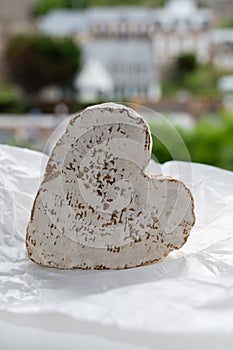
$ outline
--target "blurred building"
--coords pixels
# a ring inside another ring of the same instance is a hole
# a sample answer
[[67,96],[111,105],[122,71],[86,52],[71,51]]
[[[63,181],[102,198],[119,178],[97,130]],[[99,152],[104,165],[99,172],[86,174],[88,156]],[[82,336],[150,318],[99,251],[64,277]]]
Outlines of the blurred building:
[[73,37],[83,46],[84,54],[83,68],[75,83],[80,93],[80,97],[85,100],[104,97],[126,99],[138,97],[154,100],[158,99],[160,94],[158,72],[161,66],[165,66],[174,60],[182,52],[195,52],[200,61],[208,61],[210,57],[211,38],[210,34],[212,15],[210,10],[197,7],[194,0],[170,0],[163,9],[153,9],[145,7],[105,7],[91,8],[79,11],[69,10],[58,10],[52,11],[39,20],[38,27],[41,32],[58,37]]
[[97,58],[89,57],[86,62],[85,62],[81,71],[77,76],[74,83],[75,88],[78,93],[78,95],[82,101],[88,101],[86,102],[100,100],[104,98],[106,99],[112,95],[114,90],[114,84],[113,79],[111,75],[107,70],[103,63]]
[[116,99],[121,99],[144,98],[155,101],[160,97],[160,90],[158,80],[158,71],[153,56],[151,42],[147,39],[140,40],[136,39],[112,39],[106,38],[90,41],[84,45],[84,65],[82,70],[78,76],[75,82],[76,87],[80,94],[81,99],[89,101],[103,98]]
[[79,11],[69,10],[55,10],[42,17],[38,24],[39,30],[47,34],[51,34],[59,36],[72,36],[82,41],[98,38],[132,38],[151,37],[153,20],[153,14],[157,11],[143,7],[98,7],[96,8],[90,8],[86,10]]
[[47,14],[39,18],[38,24],[38,28],[40,32],[50,35],[58,37],[71,37],[75,38],[79,42],[84,42],[90,38],[89,22],[90,21],[87,15],[88,13],[87,11],[79,10],[56,9],[51,11]]
[[167,64],[180,54],[186,52],[191,52],[195,53],[201,62],[206,62],[210,59],[211,45],[210,31],[212,26],[212,12],[208,9],[202,8],[198,8],[195,1],[191,0],[170,0],[164,8],[155,11],[153,22],[153,34],[152,38],[153,42],[154,50],[157,54],[159,61],[163,64]]
[[233,4],[232,0],[199,0],[199,2],[200,4],[209,8],[214,12],[214,21],[215,25],[222,25],[223,21],[227,21],[232,19],[232,13],[233,9],[232,8]]
[[212,44],[212,58],[214,65],[220,68],[227,70],[233,70],[233,29],[229,28],[219,28],[221,29],[216,29],[211,32],[212,36],[211,40]]
[[218,81],[218,88],[221,92],[223,96],[223,105],[228,109],[229,109],[233,110],[233,75],[231,74],[232,75],[228,74],[230,75],[225,75],[221,77]]
[[87,15],[90,24],[89,29],[91,36],[95,38],[104,38],[108,37],[119,38],[151,38],[153,31],[153,18],[156,11],[152,9],[144,7],[110,7],[108,8],[93,8],[88,11]]
[[71,36],[76,37],[78,41],[85,42],[95,39],[106,38],[121,38],[128,39],[132,38],[143,39],[147,38],[151,41],[153,48],[153,52],[159,64],[163,65],[169,63],[180,53],[190,51],[195,52],[201,61],[208,61],[210,54],[210,31],[212,23],[212,13],[209,9],[197,8],[195,0],[170,0],[164,8],[160,9],[154,9],[143,7],[122,7],[92,8],[82,11],[57,10],[51,12],[40,20],[38,25],[40,30],[45,33],[60,36]]

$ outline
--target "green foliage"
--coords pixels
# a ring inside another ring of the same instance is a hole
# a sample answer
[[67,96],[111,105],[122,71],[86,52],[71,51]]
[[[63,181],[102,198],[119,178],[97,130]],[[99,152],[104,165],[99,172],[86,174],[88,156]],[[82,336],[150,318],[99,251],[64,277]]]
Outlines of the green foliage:
[[40,0],[36,3],[33,13],[34,11],[34,15],[43,15],[47,13],[48,12],[53,9],[62,7],[62,0]]
[[8,69],[13,81],[20,85],[28,93],[33,93],[45,86],[51,84],[56,84],[60,86],[66,86],[71,85],[74,76],[78,69],[79,69],[81,57],[81,49],[70,39],[57,39],[41,35],[18,35],[9,41],[5,52]]
[[5,83],[4,84],[0,84],[0,112],[3,113],[13,113],[18,112],[20,113],[25,111],[25,104],[23,99],[18,90],[13,85]]
[[225,20],[221,23],[220,27],[225,28],[233,28],[233,17],[229,18]]
[[34,14],[37,16],[45,14],[53,9],[62,8],[73,8],[80,9],[93,6],[133,6],[137,5],[141,6],[145,6],[162,7],[166,2],[166,0],[98,0],[100,1],[94,0],[38,0],[35,6],[34,10]]
[[9,84],[1,84],[0,87],[0,104],[2,103],[6,103],[6,104],[14,102],[17,98],[17,95],[14,88]]
[[87,5],[87,0],[38,0],[35,6],[34,11],[34,15],[38,16],[43,15],[50,11],[54,9],[61,8],[85,8]]
[[198,61],[196,56],[195,53],[181,53],[177,58],[177,68],[179,72],[184,73],[188,72],[192,72],[196,70],[198,66]]
[[163,96],[167,97],[171,97],[176,95],[179,90],[185,90],[189,92],[192,96],[211,97],[219,97],[220,93],[217,88],[217,81],[222,74],[223,76],[223,72],[217,69],[213,65],[207,64],[202,64],[198,63],[196,56],[191,53],[189,54],[180,55],[177,59],[176,62],[167,77],[163,82],[162,88]]
[[[191,160],[195,162],[208,164],[233,171],[233,113],[226,112],[222,111],[219,115],[217,119],[213,116],[204,116],[199,120],[194,128],[190,130],[178,129],[179,133],[183,140],[189,152]],[[177,136],[174,137],[174,132],[166,126],[162,126],[151,125],[152,133],[153,135],[153,129],[157,129],[157,133],[153,138],[153,147],[152,151],[154,155],[158,160],[161,163],[174,159],[188,161],[186,152],[182,152],[181,144],[177,140]],[[155,136],[161,133],[163,134],[167,133],[167,138],[162,142]]]
[[89,7],[94,6],[145,6],[158,7],[162,7],[165,5],[166,1],[167,0],[97,0],[87,0],[87,4]]
[[174,125],[164,119],[163,122],[158,123],[150,125],[150,128],[153,142],[152,149],[153,156],[159,160],[159,162],[163,162],[167,160],[172,159],[190,161],[190,156],[186,146],[184,142],[183,137],[181,130],[178,132]]
[[196,69],[194,74],[187,74],[184,78],[183,83],[184,81],[184,86],[187,90],[191,91],[194,95],[199,96],[204,96],[211,97],[219,94],[217,88],[217,82],[218,76],[217,72],[212,68],[214,67],[209,66],[205,65],[207,66],[201,66],[197,69]]

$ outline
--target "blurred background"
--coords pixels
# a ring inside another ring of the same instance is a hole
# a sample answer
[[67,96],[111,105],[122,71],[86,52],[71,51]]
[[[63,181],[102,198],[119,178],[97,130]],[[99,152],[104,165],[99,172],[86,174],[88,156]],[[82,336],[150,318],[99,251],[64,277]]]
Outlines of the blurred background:
[[[81,110],[89,105],[106,101],[118,101],[132,104],[140,111],[140,105],[148,107],[144,117],[148,119],[152,129],[172,139],[166,124],[151,118],[154,110],[160,113],[175,126],[185,142],[192,160],[233,170],[233,0],[126,0],[122,1],[112,0],[0,0],[0,142],[39,150],[43,150],[48,139],[54,129],[70,115]],[[182,160],[183,156],[179,149],[180,145],[174,141],[172,156],[162,142],[154,136],[153,152],[160,162],[168,161],[172,157]]]

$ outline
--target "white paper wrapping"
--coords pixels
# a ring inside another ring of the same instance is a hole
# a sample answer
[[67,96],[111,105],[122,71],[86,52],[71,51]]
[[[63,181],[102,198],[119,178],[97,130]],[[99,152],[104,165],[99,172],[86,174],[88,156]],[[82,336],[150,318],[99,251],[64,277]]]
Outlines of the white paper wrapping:
[[193,163],[171,162],[161,165],[150,163],[150,170],[171,175],[183,181],[194,192],[196,223],[188,241],[181,250],[172,253],[164,261],[144,267],[118,271],[109,271],[57,270],[38,266],[28,259],[25,248],[25,232],[33,200],[39,185],[41,172],[47,159],[45,155],[37,152],[0,145],[0,312],[36,314],[42,313],[63,314],[70,316],[81,322],[97,324],[102,327],[115,326],[123,330],[154,334],[199,334],[226,335],[233,334],[233,173],[208,166]]

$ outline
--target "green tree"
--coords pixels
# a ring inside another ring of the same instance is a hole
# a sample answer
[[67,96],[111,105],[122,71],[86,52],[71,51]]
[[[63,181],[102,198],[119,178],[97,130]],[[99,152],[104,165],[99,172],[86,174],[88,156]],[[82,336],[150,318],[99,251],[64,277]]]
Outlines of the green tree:
[[63,6],[63,0],[38,0],[34,8],[34,15],[38,16],[43,15],[50,11],[50,10],[58,8],[62,8]]
[[196,55],[192,53],[183,53],[176,58],[174,64],[171,66],[163,80],[163,96],[170,97],[175,97],[178,91],[188,91],[189,95],[192,96],[210,98],[221,98],[220,93],[217,87],[217,82],[219,77],[223,75],[223,71],[217,68],[210,64],[205,64],[198,62]]
[[[190,155],[190,159],[195,162],[207,164],[219,167],[233,171],[233,112],[221,111],[217,114],[203,115],[192,129],[176,128],[187,148]],[[172,128],[167,125],[157,125],[152,123],[150,127],[153,137],[153,146],[152,151],[155,157],[161,163],[171,160],[182,160],[187,161],[186,153],[182,152],[182,148],[175,135]],[[160,135],[159,139],[154,135]],[[172,149],[172,153],[168,151]]]
[[21,86],[29,94],[33,94],[39,89],[47,85],[54,84],[64,87],[71,86],[74,76],[80,67],[81,53],[80,47],[70,39],[57,39],[42,35],[19,35],[9,40],[5,53],[9,74],[12,80]]
[[34,10],[34,14],[37,16],[43,15],[54,9],[61,8],[75,8],[80,9],[88,7],[97,6],[133,6],[137,5],[142,6],[161,7],[165,5],[166,0],[37,0]]
[[225,28],[233,28],[233,17],[230,17],[223,21],[222,22],[220,25],[220,27]]
[[177,68],[179,71],[184,73],[197,70],[198,65],[198,61],[195,53],[184,53],[180,54],[177,58]]
[[74,8],[81,9],[86,7],[88,3],[88,1],[86,0],[38,0],[34,8],[34,15],[38,16],[43,15],[50,11],[54,9],[61,8]]

